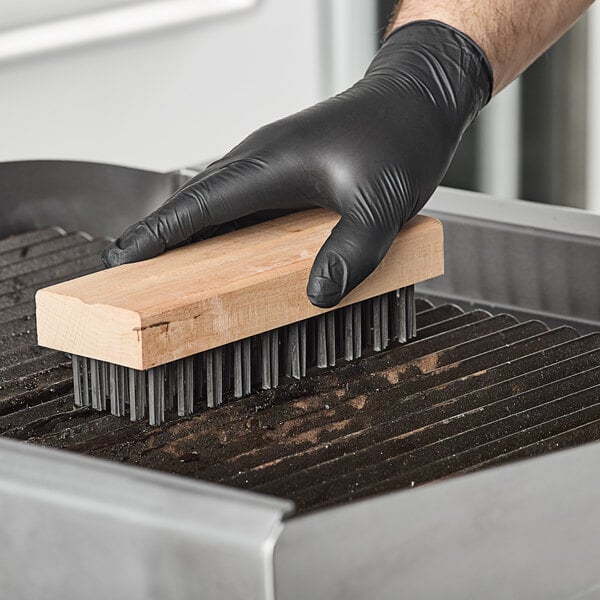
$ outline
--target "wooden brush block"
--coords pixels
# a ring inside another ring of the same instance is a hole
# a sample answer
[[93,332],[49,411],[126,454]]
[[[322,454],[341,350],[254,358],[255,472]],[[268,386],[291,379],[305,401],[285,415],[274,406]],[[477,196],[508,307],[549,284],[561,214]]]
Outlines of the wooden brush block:
[[[143,370],[261,333],[326,312],[312,305],[306,295],[306,287],[313,259],[339,219],[338,215],[319,208],[290,215],[170,251],[150,260],[116,267],[42,289],[36,295],[38,345]],[[417,216],[404,226],[379,267],[337,306],[348,305],[437,276],[444,272],[442,223],[432,218]]]

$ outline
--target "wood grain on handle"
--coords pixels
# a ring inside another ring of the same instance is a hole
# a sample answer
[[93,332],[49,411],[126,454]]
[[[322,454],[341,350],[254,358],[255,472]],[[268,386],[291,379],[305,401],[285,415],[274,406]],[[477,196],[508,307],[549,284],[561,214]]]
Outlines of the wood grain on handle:
[[[326,312],[312,305],[306,297],[306,287],[313,260],[340,216],[320,208],[283,217],[167,252],[155,258],[98,272],[40,290],[36,295],[38,345],[138,369],[147,369]],[[418,215],[403,227],[380,266],[337,306],[350,304],[443,274],[443,234],[441,222]]]

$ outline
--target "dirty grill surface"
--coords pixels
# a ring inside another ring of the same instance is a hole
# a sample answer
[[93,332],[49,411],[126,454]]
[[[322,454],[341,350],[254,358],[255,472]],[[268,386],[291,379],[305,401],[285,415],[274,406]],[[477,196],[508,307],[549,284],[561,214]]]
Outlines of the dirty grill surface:
[[319,370],[303,381],[287,381],[280,389],[263,392],[187,418],[176,418],[158,428],[73,406],[71,371],[67,355],[36,347],[33,296],[37,288],[101,268],[98,255],[105,242],[80,234],[67,234],[56,228],[0,239],[0,434],[38,444],[56,447],[293,499],[301,510],[309,510],[402,488],[412,487],[457,474],[590,441],[600,439],[600,333],[581,336],[571,327],[550,328],[540,321],[519,322],[508,314],[493,315],[483,310],[464,311],[451,304],[434,307],[425,299],[417,299],[418,338],[410,343],[333,368]]

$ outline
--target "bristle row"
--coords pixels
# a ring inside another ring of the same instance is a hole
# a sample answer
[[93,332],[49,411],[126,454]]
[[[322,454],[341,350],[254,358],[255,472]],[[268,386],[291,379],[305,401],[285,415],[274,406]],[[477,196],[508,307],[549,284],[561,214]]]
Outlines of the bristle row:
[[176,409],[179,416],[187,416],[206,408],[216,407],[229,399],[238,399],[258,389],[270,389],[279,386],[280,377],[300,379],[313,367],[324,368],[333,366],[340,360],[350,361],[360,358],[365,352],[385,350],[391,342],[404,343],[416,336],[416,318],[414,288],[410,286],[369,300],[345,307],[281,328],[144,371],[140,371],[83,357],[73,356],[74,395],[76,405],[111,411],[114,416],[129,415],[132,422],[148,417],[151,426],[164,422],[166,414]]

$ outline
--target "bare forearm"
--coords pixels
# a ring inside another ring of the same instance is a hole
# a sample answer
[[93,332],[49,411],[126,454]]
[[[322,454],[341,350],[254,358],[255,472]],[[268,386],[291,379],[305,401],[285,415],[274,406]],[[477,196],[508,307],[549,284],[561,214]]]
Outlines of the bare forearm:
[[591,4],[594,0],[399,0],[389,31],[409,22],[417,20],[438,20],[454,27],[468,35],[481,46],[490,61],[495,77],[494,93],[498,92],[524,71],[531,63],[569,29]]

